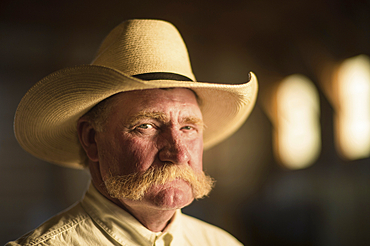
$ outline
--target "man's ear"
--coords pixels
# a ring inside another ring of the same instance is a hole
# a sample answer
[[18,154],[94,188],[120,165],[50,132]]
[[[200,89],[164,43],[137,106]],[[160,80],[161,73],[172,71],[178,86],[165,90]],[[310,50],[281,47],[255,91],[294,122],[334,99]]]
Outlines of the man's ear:
[[98,162],[99,158],[98,157],[98,152],[97,145],[95,137],[96,133],[96,131],[90,122],[85,119],[83,117],[78,120],[77,128],[79,140],[82,146],[85,151],[87,156],[90,160],[94,162]]

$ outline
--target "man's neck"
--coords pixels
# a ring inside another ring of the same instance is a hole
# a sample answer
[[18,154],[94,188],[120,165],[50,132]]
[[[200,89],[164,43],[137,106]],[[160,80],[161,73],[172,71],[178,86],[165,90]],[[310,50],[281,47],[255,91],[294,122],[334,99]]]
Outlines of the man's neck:
[[121,200],[120,207],[123,209],[128,212],[133,216],[144,226],[148,229],[153,232],[160,232],[165,230],[165,229],[168,225],[176,212],[176,210],[160,210],[153,208],[144,207],[138,206],[140,207],[136,206],[135,207],[127,205],[127,202]]

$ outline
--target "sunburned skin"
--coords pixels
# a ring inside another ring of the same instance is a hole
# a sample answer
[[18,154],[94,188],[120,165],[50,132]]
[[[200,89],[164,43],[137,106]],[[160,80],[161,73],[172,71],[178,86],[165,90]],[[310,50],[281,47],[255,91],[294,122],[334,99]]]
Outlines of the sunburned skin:
[[137,172],[141,173],[152,167],[156,168],[168,164],[190,167],[196,175],[202,173],[203,133],[203,124],[202,115],[195,96],[191,90],[179,88],[165,90],[159,89],[126,92],[115,95],[112,109],[103,132],[97,132],[82,118],[79,122],[81,131],[79,135],[83,146],[90,160],[90,169],[93,184],[102,194],[135,216],[144,226],[153,231],[162,231],[172,217],[176,210],[190,204],[194,199],[191,186],[186,180],[178,179],[166,183],[154,185],[149,188],[141,200],[137,201],[128,199],[110,197],[106,188],[102,183],[111,176],[131,174]]

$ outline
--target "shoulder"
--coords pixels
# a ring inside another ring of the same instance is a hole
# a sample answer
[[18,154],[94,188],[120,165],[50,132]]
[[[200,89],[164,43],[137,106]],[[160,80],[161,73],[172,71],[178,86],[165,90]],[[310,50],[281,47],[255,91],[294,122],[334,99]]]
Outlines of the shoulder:
[[[89,217],[79,203],[70,208],[64,211],[48,220],[42,224],[34,230],[24,235],[15,241],[14,242],[10,242],[5,246],[26,245],[53,245],[66,244],[66,240],[72,235],[75,234],[76,230],[81,230],[88,223]],[[64,241],[62,244],[62,240]]]
[[238,240],[229,233],[222,229],[218,227],[198,219],[187,215],[183,214],[182,223],[183,221],[184,232],[189,241],[198,240],[202,240],[202,245],[242,245]]

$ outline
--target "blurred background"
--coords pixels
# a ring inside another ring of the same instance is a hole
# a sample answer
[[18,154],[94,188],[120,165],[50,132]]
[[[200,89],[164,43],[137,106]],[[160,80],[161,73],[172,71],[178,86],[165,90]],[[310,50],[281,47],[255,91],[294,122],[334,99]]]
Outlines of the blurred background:
[[38,160],[21,149],[13,134],[12,122],[17,105],[28,89],[45,76],[61,68],[90,63],[103,38],[121,21],[132,18],[156,18],[170,21],[179,29],[188,47],[194,72],[200,82],[241,83],[247,80],[249,71],[253,71],[259,79],[260,91],[256,106],[250,117],[237,133],[222,143],[204,153],[204,169],[218,181],[209,198],[193,203],[184,212],[219,226],[228,231],[246,245],[368,245],[370,240],[370,61],[370,0],[284,0],[172,1],[168,0],[148,1],[79,0],[69,1],[26,0],[2,0],[0,4],[0,245],[17,238],[60,211],[70,206],[81,198],[88,184],[89,176],[85,171],[67,169]]

